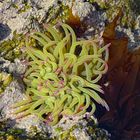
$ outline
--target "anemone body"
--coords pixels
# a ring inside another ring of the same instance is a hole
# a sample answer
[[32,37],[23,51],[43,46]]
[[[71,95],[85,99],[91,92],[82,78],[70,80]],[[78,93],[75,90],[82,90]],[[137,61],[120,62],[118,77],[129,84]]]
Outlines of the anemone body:
[[61,27],[62,33],[52,27],[48,25],[47,28],[47,34],[36,32],[30,36],[35,39],[40,43],[41,49],[38,49],[30,46],[26,43],[27,52],[29,57],[29,66],[24,76],[24,81],[27,87],[26,92],[28,99],[15,104],[15,108],[16,107],[22,106],[14,113],[25,112],[21,115],[35,114],[41,119],[54,126],[64,115],[81,115],[89,111],[91,116],[94,113],[96,108],[94,103],[95,101],[108,109],[106,102],[97,94],[104,93],[100,85],[98,85],[98,82],[102,76],[107,71],[108,49],[108,45],[103,47],[99,46],[95,40],[83,40],[77,41],[76,36],[72,28],[66,24],[62,24]]

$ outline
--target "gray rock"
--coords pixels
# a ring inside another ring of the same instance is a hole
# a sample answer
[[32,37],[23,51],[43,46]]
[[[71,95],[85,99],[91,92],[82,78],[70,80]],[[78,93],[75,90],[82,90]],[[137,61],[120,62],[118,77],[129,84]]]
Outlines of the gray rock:
[[73,15],[78,15],[78,16],[84,25],[86,25],[87,29],[82,37],[91,38],[91,36],[98,34],[99,34],[103,31],[105,27],[105,23],[107,20],[107,16],[105,11],[101,10],[97,10],[95,6],[94,6],[88,2],[84,2],[84,0],[75,0],[73,3],[73,0],[66,1],[64,0],[60,0],[62,1],[64,5],[68,5],[68,6],[73,9],[72,10]]
[[1,57],[0,58],[0,71],[2,71],[17,75],[21,75],[24,74],[27,67],[27,66],[24,62],[19,60],[20,59],[15,59],[13,63],[9,61],[4,59]]
[[[26,99],[26,97],[24,93],[24,89],[22,87],[20,82],[19,84],[17,80],[14,80],[6,89],[2,94],[0,98],[0,103],[1,117],[0,119],[6,119],[9,121],[7,122],[9,126],[17,128],[24,129],[27,131],[28,135],[33,136],[37,133],[41,133],[42,135],[47,136],[47,135],[49,131],[49,126],[47,127],[37,116],[33,115],[29,115],[23,118],[17,119],[15,118],[18,116],[13,113],[16,109],[12,109],[13,104],[14,104],[20,101],[21,100]],[[36,131],[32,130],[33,127],[34,129],[35,127]]]
[[124,37],[124,36],[128,38],[128,49],[131,50],[132,50],[140,46],[140,28],[134,29],[133,30],[130,28],[126,28],[118,26],[117,27],[116,29],[117,37]]
[[[1,16],[0,15],[0,20],[2,24],[6,24],[10,27],[11,31],[11,33],[16,30],[17,30],[18,33],[22,33],[20,32],[26,33],[28,30],[25,29],[28,27],[28,29],[34,28],[31,26],[32,22],[32,18],[37,18],[40,23],[44,18],[46,15],[46,13],[50,6],[52,6],[55,2],[55,0],[48,0],[38,1],[28,0],[28,5],[31,7],[22,12],[19,12],[20,10],[25,8],[24,0],[18,0],[10,1],[6,0],[1,4],[0,8]],[[38,9],[38,4],[41,7],[39,8]],[[10,39],[12,36],[12,34],[11,34]],[[14,6],[16,5],[17,7]]]
[[22,89],[20,85],[17,81],[13,81],[5,90],[2,94],[0,100],[0,109],[2,109],[2,113],[4,117],[5,115],[5,118],[11,118],[12,114],[11,113],[11,107],[12,105],[20,100],[22,100],[25,96],[23,93],[24,89]]

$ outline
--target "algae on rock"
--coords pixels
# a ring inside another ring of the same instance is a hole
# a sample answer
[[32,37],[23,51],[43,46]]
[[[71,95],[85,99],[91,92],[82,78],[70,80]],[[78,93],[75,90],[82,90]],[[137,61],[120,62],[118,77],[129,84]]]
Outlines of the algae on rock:
[[11,82],[12,81],[12,77],[11,74],[3,73],[5,72],[0,72],[0,86],[1,84],[0,89],[0,93],[2,93],[5,89]]

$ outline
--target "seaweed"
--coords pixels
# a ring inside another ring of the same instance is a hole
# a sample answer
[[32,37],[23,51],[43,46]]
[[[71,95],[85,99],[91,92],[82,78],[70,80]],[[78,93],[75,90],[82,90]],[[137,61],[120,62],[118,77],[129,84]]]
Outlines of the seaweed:
[[100,119],[99,120],[100,125],[109,131],[112,135],[112,140],[121,140],[128,139],[126,140],[140,138],[140,118],[139,120],[140,112],[139,108],[140,96],[140,90],[139,86],[140,80],[140,49],[137,49],[130,52],[127,47],[128,39],[125,37],[121,38],[117,38],[115,33],[115,29],[120,18],[122,14],[122,11],[120,11],[116,18],[109,24],[106,27],[103,36],[104,40],[106,43],[111,42],[111,45],[109,49],[109,54],[110,54],[108,62],[109,69],[107,73],[103,78],[102,81],[102,85],[104,90],[106,94],[104,96],[110,108],[110,111],[106,112],[107,111],[101,111],[103,112],[97,115]]

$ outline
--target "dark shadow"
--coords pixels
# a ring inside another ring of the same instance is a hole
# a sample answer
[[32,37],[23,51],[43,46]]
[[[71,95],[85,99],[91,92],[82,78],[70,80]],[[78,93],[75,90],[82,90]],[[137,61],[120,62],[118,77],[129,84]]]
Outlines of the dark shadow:
[[4,39],[8,36],[9,36],[9,35],[11,32],[11,30],[8,25],[7,25],[0,23],[0,41]]

